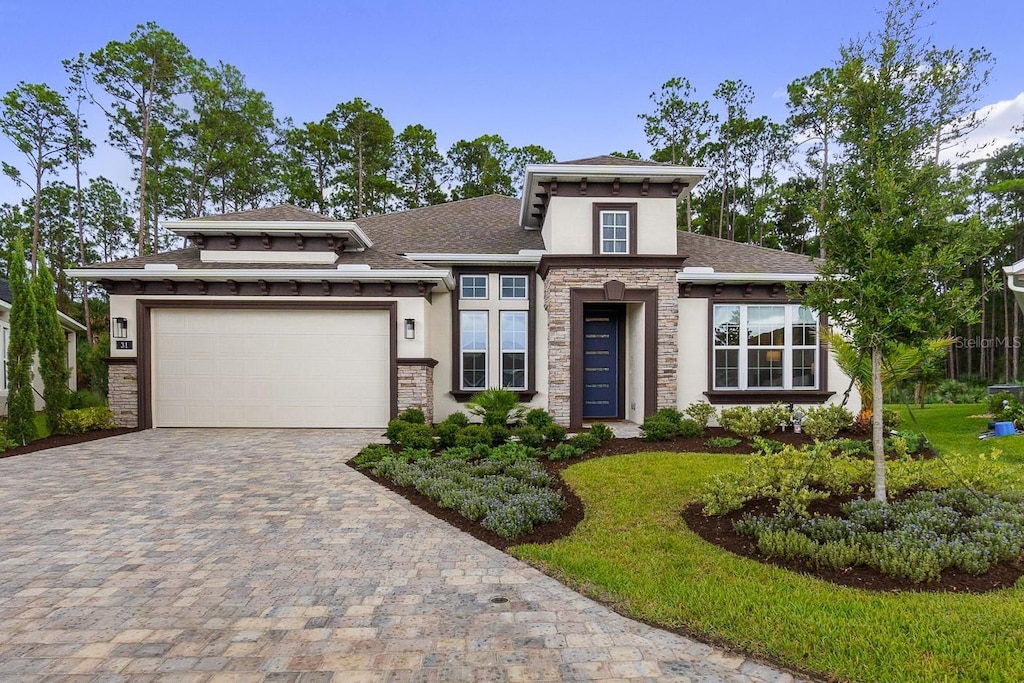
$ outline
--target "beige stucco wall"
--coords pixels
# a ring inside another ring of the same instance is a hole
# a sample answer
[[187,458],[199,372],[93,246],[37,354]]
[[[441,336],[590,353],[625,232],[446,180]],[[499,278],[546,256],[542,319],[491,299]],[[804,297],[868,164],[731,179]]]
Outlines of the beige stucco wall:
[[[65,330],[67,345],[66,363],[69,370],[69,378],[68,385],[71,391],[77,391],[77,337],[74,331]],[[46,407],[42,397],[44,386],[39,368],[38,354],[32,364],[32,384],[35,391],[35,410],[40,411]],[[10,333],[9,309],[0,307],[0,324],[7,328],[8,340]],[[0,415],[7,415],[7,391],[0,383]]]
[[593,204],[598,203],[637,203],[637,253],[649,255],[676,254],[676,201],[671,198],[647,198],[571,197],[554,196],[550,201],[542,230],[547,252],[553,254],[593,254]]

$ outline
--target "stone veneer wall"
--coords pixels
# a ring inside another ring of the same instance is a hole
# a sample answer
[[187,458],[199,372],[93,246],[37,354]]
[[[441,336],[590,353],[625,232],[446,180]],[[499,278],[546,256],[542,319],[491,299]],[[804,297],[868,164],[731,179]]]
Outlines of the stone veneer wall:
[[114,424],[118,427],[129,427],[133,428],[138,426],[138,396],[137,367],[135,363],[111,363],[108,367],[108,394],[109,406],[114,414]]
[[645,311],[645,315],[658,315],[657,406],[644,406],[649,413],[660,407],[676,407],[677,398],[678,316],[678,287],[675,269],[611,268],[552,268],[547,275],[544,286],[544,304],[548,317],[548,410],[557,423],[568,426],[570,421],[570,290],[575,289],[601,289],[605,282],[617,280],[625,284],[627,289],[657,289],[657,312]]
[[434,368],[426,364],[419,365],[399,364],[398,369],[398,388],[397,407],[400,412],[408,408],[419,408],[423,410],[427,424],[433,423]]

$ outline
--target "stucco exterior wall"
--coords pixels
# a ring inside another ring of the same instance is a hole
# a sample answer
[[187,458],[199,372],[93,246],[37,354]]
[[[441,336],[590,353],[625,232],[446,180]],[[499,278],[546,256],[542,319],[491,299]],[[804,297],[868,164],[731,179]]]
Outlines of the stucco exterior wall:
[[677,249],[676,238],[676,201],[671,198],[653,198],[577,197],[556,196],[551,198],[542,231],[548,254],[590,254],[594,252],[593,239],[593,204],[598,203],[637,203],[637,253],[641,255],[674,255]]

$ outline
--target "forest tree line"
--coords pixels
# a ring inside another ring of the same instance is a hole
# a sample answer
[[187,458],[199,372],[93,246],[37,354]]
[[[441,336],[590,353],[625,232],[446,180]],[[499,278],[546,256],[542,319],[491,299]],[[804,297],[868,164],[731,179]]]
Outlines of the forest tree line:
[[[458,141],[442,152],[433,130],[417,122],[397,131],[380,108],[359,97],[341,102],[319,120],[300,122],[278,117],[265,94],[247,85],[244,74],[233,65],[198,58],[172,33],[150,23],[138,27],[128,38],[64,60],[65,82],[56,85],[20,83],[0,99],[0,133],[13,142],[16,152],[1,160],[3,173],[26,193],[21,203],[0,204],[0,251],[4,276],[14,235],[29,237],[31,269],[44,253],[56,280],[58,306],[68,314],[82,313],[92,329],[84,286],[67,279],[64,269],[181,246],[162,222],[289,203],[344,220],[495,193],[514,195],[525,164],[556,162],[553,152],[539,145],[512,146],[496,133]],[[741,80],[726,80],[703,96],[682,76],[670,79],[638,104],[637,136],[649,144],[653,161],[707,167],[709,175],[679,206],[679,229],[816,256],[823,255],[820,236],[828,230],[838,189],[835,180],[846,159],[837,118],[838,81],[835,69],[827,66],[788,84],[787,117],[778,121],[756,113],[754,90]],[[977,97],[992,59],[982,50],[936,54],[957,69],[935,69],[934,106],[943,119],[933,142],[934,161],[955,165],[964,203],[956,218],[985,245],[979,257],[963,264],[964,277],[976,283],[981,321],[950,332],[960,340],[949,348],[947,375],[997,380],[1020,377],[1020,312],[1004,283],[1001,268],[1024,257],[1024,140],[987,152],[985,159],[962,164],[951,148],[979,124]],[[127,188],[89,170],[98,143],[108,143],[132,163],[132,186]],[[946,95],[962,84],[966,73],[976,89],[946,105]],[[613,154],[642,158],[629,149]],[[101,134],[88,126],[106,124]]]

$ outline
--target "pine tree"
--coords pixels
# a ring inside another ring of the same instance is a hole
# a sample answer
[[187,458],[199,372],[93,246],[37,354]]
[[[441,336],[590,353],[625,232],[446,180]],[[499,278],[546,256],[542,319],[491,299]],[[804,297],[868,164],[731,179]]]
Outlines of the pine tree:
[[32,285],[27,273],[23,238],[19,235],[14,241],[12,256],[8,272],[13,298],[10,314],[11,329],[8,350],[8,412],[7,437],[19,444],[24,445],[38,437],[34,421],[35,407],[32,383],[32,364],[36,346],[36,324],[35,299]]
[[69,371],[67,364],[67,344],[64,331],[60,324],[57,309],[54,282],[51,272],[44,259],[40,258],[37,267],[37,273],[33,283],[36,305],[39,358],[39,365],[44,387],[43,394],[47,424],[51,432],[56,432],[60,415],[67,406],[69,395],[68,385]]

